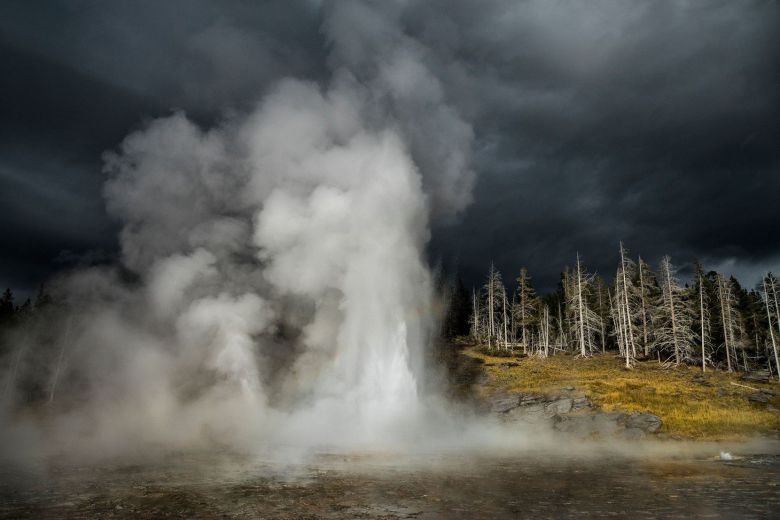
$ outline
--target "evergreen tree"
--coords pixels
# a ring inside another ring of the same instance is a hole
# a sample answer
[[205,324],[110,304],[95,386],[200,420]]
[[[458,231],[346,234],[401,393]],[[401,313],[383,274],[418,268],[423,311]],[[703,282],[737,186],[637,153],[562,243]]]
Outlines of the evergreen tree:
[[9,327],[14,320],[15,311],[16,311],[14,304],[14,297],[10,288],[7,288],[0,298],[0,327]]

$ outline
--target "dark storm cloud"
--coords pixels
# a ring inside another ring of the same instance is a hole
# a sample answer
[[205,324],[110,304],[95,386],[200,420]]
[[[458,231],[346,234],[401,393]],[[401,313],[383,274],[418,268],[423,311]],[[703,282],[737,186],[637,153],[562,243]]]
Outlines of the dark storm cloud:
[[[479,178],[473,204],[455,225],[435,228],[431,254],[457,266],[470,282],[477,282],[492,259],[512,279],[521,265],[528,265],[541,287],[552,288],[562,267],[580,250],[591,267],[609,275],[614,268],[618,240],[655,263],[666,252],[683,265],[695,256],[751,279],[763,268],[778,269],[780,213],[776,206],[780,189],[780,75],[779,6],[777,2],[672,2],[442,1],[402,2],[386,11],[425,47],[425,59],[441,80],[447,99],[472,123],[476,137],[475,166]],[[0,82],[0,180],[4,246],[0,282],[25,288],[51,270],[61,251],[114,250],[113,230],[102,209],[100,155],[143,121],[181,107],[204,123],[254,103],[275,80],[288,75],[317,80],[327,77],[329,47],[320,30],[321,19],[318,2],[56,2],[35,10],[25,1],[0,6],[0,28],[4,73]]]
[[0,255],[0,284],[28,294],[46,276],[79,258],[109,258],[116,249],[116,229],[106,216],[102,194],[102,153],[116,147],[127,134],[151,118],[169,114],[174,109],[181,109],[205,123],[256,102],[270,83],[285,75],[320,76],[325,63],[316,7],[305,2],[264,3],[178,2],[86,2],[78,1],[32,6],[27,2],[4,2],[0,8],[0,60],[4,67],[0,80],[0,214],[3,244]]
[[521,265],[528,265],[542,286],[553,287],[560,267],[571,263],[578,249],[600,273],[613,272],[619,240],[655,263],[666,252],[683,265],[697,255],[714,267],[725,267],[755,283],[759,270],[778,266],[780,244],[771,238],[780,223],[777,200],[780,189],[780,137],[778,3],[656,2],[637,4],[622,2],[514,2],[492,3],[484,10],[466,2],[447,10],[462,54],[470,57],[465,71],[444,65],[457,98],[470,96],[476,131],[486,147],[479,157],[480,187],[462,229],[444,230],[437,235],[436,245],[447,256],[457,255],[470,278],[485,271],[491,257],[508,274],[516,273]]

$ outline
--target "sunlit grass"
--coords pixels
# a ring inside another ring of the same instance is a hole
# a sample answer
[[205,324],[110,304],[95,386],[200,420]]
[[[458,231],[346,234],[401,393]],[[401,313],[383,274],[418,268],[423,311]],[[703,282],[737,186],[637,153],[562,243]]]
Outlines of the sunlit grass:
[[[693,377],[701,374],[700,369],[684,366],[667,370],[654,361],[640,362],[633,370],[624,369],[622,360],[611,354],[598,354],[589,358],[576,358],[570,355],[557,355],[546,359],[494,357],[472,349],[466,353],[493,365],[483,367],[489,376],[489,382],[483,390],[487,392],[504,391],[535,393],[554,393],[569,385],[587,396],[597,407],[605,411],[637,411],[654,413],[663,419],[662,432],[670,436],[712,440],[738,438],[758,434],[766,434],[780,431],[780,413],[773,411],[765,404],[752,403],[746,398],[757,390],[731,384],[747,385],[753,388],[780,392],[780,386],[776,383],[763,384],[745,383],[739,380],[738,374],[709,370],[703,375],[711,387],[693,381]],[[780,396],[771,396],[768,404],[780,410]],[[519,366],[499,366],[508,361],[518,362]]]

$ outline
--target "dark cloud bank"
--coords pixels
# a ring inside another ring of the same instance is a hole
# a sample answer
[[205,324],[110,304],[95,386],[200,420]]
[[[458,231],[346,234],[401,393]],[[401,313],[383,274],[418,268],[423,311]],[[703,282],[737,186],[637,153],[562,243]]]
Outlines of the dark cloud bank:
[[[615,264],[619,239],[654,263],[666,252],[683,265],[695,256],[752,284],[763,269],[780,269],[780,93],[780,5],[776,2],[593,2],[441,1],[399,3],[386,9],[406,34],[420,43],[426,65],[438,78],[446,99],[472,127],[474,133],[473,168],[477,176],[472,205],[457,215],[436,215],[428,255],[461,272],[470,284],[479,280],[492,259],[509,276],[526,264],[541,288],[553,288],[560,270],[579,251],[592,268],[610,274]],[[111,259],[117,252],[116,224],[104,213],[102,155],[147,121],[181,109],[204,127],[247,110],[286,76],[329,82],[332,32],[355,35],[355,42],[377,41],[377,48],[357,54],[383,57],[384,29],[358,14],[339,18],[345,27],[324,29],[320,2],[53,2],[33,7],[27,2],[5,2],[0,8],[0,115],[0,219],[3,231],[0,252],[0,283],[26,293],[52,272],[75,263]],[[374,62],[349,63],[351,70],[372,69]],[[434,193],[447,193],[446,179],[435,189]],[[349,61],[348,47],[338,53]]]

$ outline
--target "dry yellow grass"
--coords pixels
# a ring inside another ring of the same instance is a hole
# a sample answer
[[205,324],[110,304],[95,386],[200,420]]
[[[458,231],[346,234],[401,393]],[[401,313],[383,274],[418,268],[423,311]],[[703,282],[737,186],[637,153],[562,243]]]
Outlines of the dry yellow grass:
[[[709,370],[703,375],[711,386],[703,385],[692,380],[702,372],[694,367],[663,368],[656,362],[640,362],[636,368],[628,370],[623,367],[622,360],[611,354],[599,354],[589,358],[578,358],[568,355],[558,355],[546,359],[493,357],[471,349],[466,353],[493,365],[483,367],[490,377],[485,392],[504,391],[539,393],[559,392],[562,387],[571,386],[588,396],[596,406],[605,411],[617,410],[651,412],[662,418],[664,424],[662,432],[670,436],[711,440],[737,439],[758,434],[772,434],[780,430],[780,413],[771,408],[780,409],[780,397],[776,395],[770,398],[770,406],[749,402],[746,397],[756,391],[733,383],[778,393],[780,385],[775,382],[764,384],[747,383],[740,381],[737,374]],[[498,364],[514,360],[519,366],[503,367]]]

